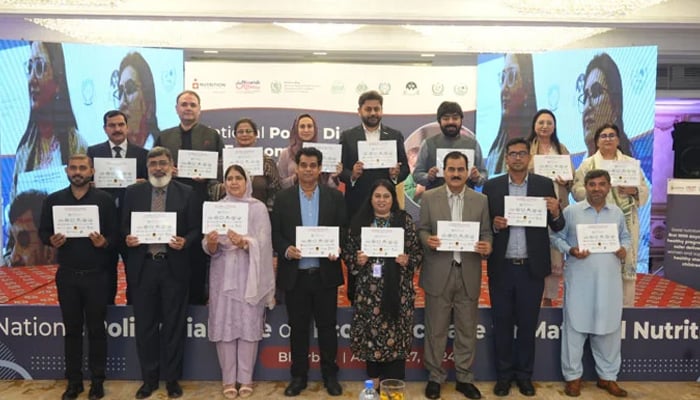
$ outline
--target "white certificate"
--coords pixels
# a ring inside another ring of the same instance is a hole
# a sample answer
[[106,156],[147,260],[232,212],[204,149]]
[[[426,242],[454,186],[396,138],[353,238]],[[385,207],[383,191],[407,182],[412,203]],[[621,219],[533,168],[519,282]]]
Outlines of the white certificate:
[[612,223],[602,223],[600,224],[580,224],[576,225],[576,231],[578,242],[578,246],[579,250],[587,250],[591,253],[615,253],[620,247],[617,225]]
[[330,254],[338,256],[339,246],[339,227],[323,226],[296,226],[296,242],[295,247],[301,251],[302,257],[316,257],[327,258]]
[[235,164],[239,165],[245,169],[250,176],[260,176],[264,175],[264,170],[263,147],[238,147],[236,148],[223,148],[223,168],[224,173],[228,167]]
[[437,248],[438,251],[449,251],[474,252],[476,244],[479,240],[480,228],[480,222],[466,221],[437,221],[437,235],[440,240],[440,247]]
[[377,169],[394,167],[397,163],[397,149],[395,140],[381,140],[377,141],[357,141],[358,155],[358,159],[364,164],[363,169]]
[[612,186],[633,186],[635,187],[640,186],[640,160],[603,160],[598,167],[605,170],[610,174]]
[[64,235],[68,238],[76,238],[87,237],[93,232],[100,232],[98,205],[87,205],[83,206],[52,206],[53,215],[54,233],[57,234],[59,233]]
[[220,234],[226,234],[229,229],[239,234],[244,235],[248,233],[248,217],[249,203],[221,202],[216,202],[204,201],[203,206],[202,233],[207,234],[212,231],[216,230]]
[[546,200],[541,197],[513,196],[505,196],[504,201],[504,216],[507,220],[508,226],[541,227],[547,227],[547,213]]
[[323,143],[304,142],[303,145],[304,148],[308,147],[312,147],[316,148],[321,152],[323,156],[322,167],[322,172],[336,173],[336,165],[341,162],[342,147],[343,146],[339,144]]
[[573,173],[571,167],[571,158],[567,155],[534,155],[534,171],[536,174],[548,177],[553,180],[559,177],[566,181],[573,180]]
[[217,179],[218,161],[218,153],[213,151],[178,150],[178,177],[191,178]]
[[176,212],[131,212],[131,227],[130,234],[137,237],[141,244],[149,244],[168,243],[177,232],[177,216]]
[[369,257],[396,257],[404,252],[404,228],[388,228],[366,227],[361,227],[361,250]]
[[438,169],[437,177],[443,177],[444,175],[443,167],[444,163],[444,157],[449,153],[454,151],[458,151],[467,156],[468,163],[467,173],[469,177],[469,172],[474,164],[474,155],[475,153],[473,149],[442,148],[437,148],[436,151],[436,165],[435,165]]
[[94,158],[93,160],[95,173],[94,178],[95,187],[102,188],[123,188],[136,182],[137,176],[136,169],[137,161],[133,158]]

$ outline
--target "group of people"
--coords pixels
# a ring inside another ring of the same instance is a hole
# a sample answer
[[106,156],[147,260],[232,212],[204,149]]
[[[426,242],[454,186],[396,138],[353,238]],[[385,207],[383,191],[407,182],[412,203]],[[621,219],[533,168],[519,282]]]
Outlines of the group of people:
[[[615,395],[627,394],[615,383],[620,364],[620,320],[623,295],[621,266],[633,262],[636,208],[646,200],[646,186],[610,188],[610,176],[600,169],[599,159],[624,159],[618,150],[619,130],[614,124],[603,125],[594,137],[598,151],[581,165],[573,182],[546,178],[532,172],[536,154],[567,154],[566,147],[557,140],[555,115],[546,109],[535,113],[529,138],[517,137],[504,142],[506,174],[488,179],[477,140],[460,135],[464,115],[458,103],[442,102],[435,115],[442,134],[423,142],[413,178],[430,189],[423,194],[418,225],[399,205],[396,186],[409,176],[402,133],[383,124],[383,98],[376,90],[361,94],[357,103],[361,124],[341,133],[342,157],[334,173],[322,173],[323,152],[302,143],[317,141],[317,122],[307,113],[295,118],[288,145],[277,164],[265,155],[263,175],[253,176],[240,165],[224,166],[218,179],[179,178],[176,157],[180,149],[222,153],[224,144],[217,131],[200,124],[201,104],[198,93],[186,90],[175,98],[180,125],[160,132],[150,152],[129,142],[128,116],[118,109],[105,113],[103,123],[109,140],[68,157],[66,171],[71,186],[44,199],[38,236],[57,253],[59,267],[56,282],[65,326],[66,376],[69,381],[63,399],[75,399],[83,390],[81,367],[83,323],[87,325],[92,400],[104,397],[106,338],[104,324],[106,305],[114,299],[116,263],[120,254],[126,265],[128,301],[134,308],[137,349],[143,383],[135,398],[149,398],[164,379],[169,398],[181,397],[187,303],[209,305],[208,333],[217,350],[225,398],[248,397],[254,392],[253,373],[267,309],[271,309],[282,291],[290,326],[291,378],[284,395],[297,396],[307,387],[311,327],[316,326],[324,386],[331,397],[343,394],[338,378],[336,322],[338,287],[344,284],[342,260],[355,287],[347,292],[355,310],[351,330],[352,353],[365,362],[367,375],[374,380],[403,379],[413,339],[414,275],[420,268],[419,284],[425,291],[425,366],[429,374],[425,397],[438,399],[447,374],[442,362],[450,324],[453,320],[456,390],[469,398],[481,398],[471,369],[475,355],[482,262],[487,259],[497,374],[494,394],[507,396],[514,381],[523,395],[534,396],[533,373],[536,326],[548,276],[566,261],[562,370],[567,381],[566,394],[580,393],[582,343],[591,335],[600,386]],[[248,232],[202,233],[202,205],[205,200],[248,204]],[[106,192],[92,187],[93,157],[137,158],[138,182],[126,188]],[[69,238],[53,229],[53,209],[57,205],[99,205],[100,231],[83,238]],[[576,223],[616,222],[622,247],[613,254],[591,254],[577,245]],[[166,243],[146,244],[131,230],[133,212],[176,212],[176,234]],[[545,198],[547,227],[511,226],[504,216],[506,195]],[[297,245],[297,227],[339,227],[339,250],[324,257],[307,257]],[[393,257],[369,256],[362,247],[363,227],[403,229],[404,251]],[[439,221],[478,222],[478,241],[463,251],[442,251]],[[398,160],[392,167],[367,169],[359,156],[358,142],[394,140]],[[254,147],[258,129],[251,119],[241,119],[234,125],[237,147]],[[580,203],[566,207],[569,193]],[[472,164],[464,149],[475,152]],[[437,148],[448,152],[437,160]]]

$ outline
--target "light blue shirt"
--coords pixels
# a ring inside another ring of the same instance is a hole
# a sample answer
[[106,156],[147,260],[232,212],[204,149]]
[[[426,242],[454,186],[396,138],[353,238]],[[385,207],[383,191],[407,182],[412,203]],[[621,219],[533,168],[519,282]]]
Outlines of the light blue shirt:
[[[311,198],[307,197],[301,187],[299,185],[299,199],[300,203],[302,226],[318,226],[319,204],[320,191],[318,185],[317,185],[312,194]],[[303,257],[299,261],[299,269],[309,269],[321,266],[318,258]]]
[[[505,255],[506,258],[528,258],[525,227],[517,226],[509,226],[510,232]],[[510,176],[508,176],[509,190],[509,196],[527,196],[528,175],[527,174],[522,184],[517,184],[512,181]]]

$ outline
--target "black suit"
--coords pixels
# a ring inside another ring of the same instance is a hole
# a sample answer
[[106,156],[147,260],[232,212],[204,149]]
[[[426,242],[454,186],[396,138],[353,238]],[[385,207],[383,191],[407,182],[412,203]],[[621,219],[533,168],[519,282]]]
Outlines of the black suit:
[[[535,333],[544,285],[544,277],[551,273],[549,230],[545,227],[540,228],[530,227],[525,228],[525,237],[527,253],[527,261],[523,264],[514,263],[506,258],[506,252],[510,236],[510,227],[494,233],[493,250],[488,260],[489,291],[491,299],[497,362],[497,379],[505,381],[515,380],[530,380],[533,371],[535,348]],[[489,180],[484,185],[483,192],[488,198],[490,215],[492,222],[495,217],[504,215],[504,197],[509,195],[509,175],[506,174]],[[527,197],[556,197],[552,181],[548,178],[531,173],[527,177]],[[555,219],[548,211],[548,226],[555,231],[563,229],[565,222],[562,215]],[[518,334],[513,347],[514,325],[518,325]]]
[[[313,315],[318,332],[318,340],[321,356],[321,368],[324,379],[336,377],[338,369],[336,362],[337,346],[336,326],[337,318],[337,287],[343,284],[343,275],[339,257],[336,261],[331,261],[327,258],[319,258],[319,268],[310,273],[305,270],[299,270],[299,260],[290,260],[285,257],[287,248],[296,244],[296,227],[302,225],[299,185],[278,192],[275,200],[272,215],[272,232],[273,246],[278,255],[277,285],[284,290],[289,322],[291,328],[290,343],[292,358],[291,377],[307,378],[309,366],[308,356],[309,348],[310,322]],[[342,195],[339,191],[319,184],[319,197],[318,226],[340,226],[341,237],[347,223],[347,218]]]
[[[165,381],[177,380],[181,378],[184,349],[190,268],[188,253],[191,248],[201,246],[201,211],[194,200],[191,187],[172,180],[167,187],[165,207],[166,211],[177,213],[177,235],[186,239],[185,249],[175,250],[168,246],[166,251],[167,257],[163,260],[154,260],[147,254],[148,246],[144,244],[128,248],[128,256],[126,266],[133,299],[137,349],[142,372],[143,381],[155,388],[160,378],[160,359],[165,361],[162,375]],[[131,211],[151,211],[152,187],[150,183],[138,183],[127,187],[123,209],[122,232],[124,236],[130,234]]]
[[[126,249],[123,237],[120,237],[118,242],[111,256],[110,265],[114,265],[114,268],[110,268],[108,272],[109,276],[109,297],[110,304],[114,304],[115,297],[117,292],[117,266],[120,253],[123,260],[126,260]],[[127,142],[127,147],[126,154],[122,157],[136,159],[136,170],[137,178],[144,179],[148,179],[147,164],[147,159],[148,151],[140,147]],[[88,147],[87,155],[92,158],[113,158],[112,144],[108,141]],[[103,188],[103,190],[109,193],[114,199],[118,215],[121,216],[121,207],[123,203],[125,190],[124,188]],[[130,294],[127,285],[126,295],[127,301],[130,305]]]

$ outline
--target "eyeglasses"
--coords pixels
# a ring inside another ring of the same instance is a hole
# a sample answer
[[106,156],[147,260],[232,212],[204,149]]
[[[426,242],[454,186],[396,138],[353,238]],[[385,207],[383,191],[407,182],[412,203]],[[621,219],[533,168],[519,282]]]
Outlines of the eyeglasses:
[[529,153],[528,151],[516,151],[518,152],[512,151],[514,152],[508,152],[507,155],[510,158],[523,158],[530,154]]
[[605,140],[609,139],[611,140],[616,138],[617,136],[618,135],[614,133],[610,133],[608,134],[601,134],[599,135],[599,139]]
[[118,85],[115,90],[113,94],[115,101],[120,101],[125,96],[131,96],[140,89],[140,84],[136,83],[133,79],[128,79],[124,85]]
[[170,161],[168,160],[161,160],[155,161],[149,161],[147,164],[148,168],[166,167],[170,165]]
[[32,77],[31,76],[33,72],[37,79],[41,79],[46,71],[48,66],[50,65],[45,58],[41,57],[33,58],[25,62],[25,70],[28,77]]
[[505,69],[499,73],[499,78],[500,86],[509,88],[513,87],[519,75],[519,69],[514,67],[510,67]]
[[581,93],[578,98],[579,111],[582,112],[585,108],[587,102],[593,103],[594,101],[597,102],[602,95],[608,91],[608,89],[598,82],[596,82],[591,85],[590,89],[583,89],[582,95]]
[[256,132],[252,129],[240,129],[235,131],[235,135],[244,134],[253,134]]

